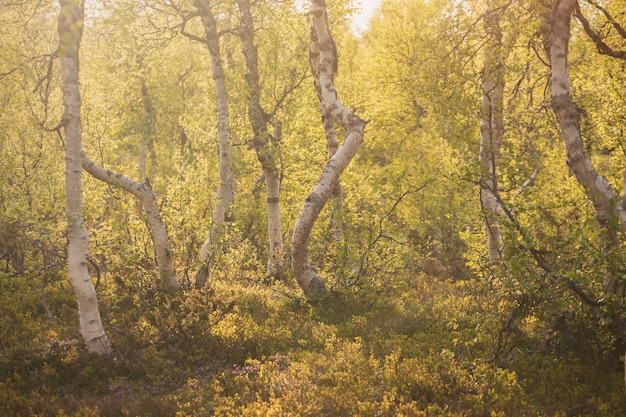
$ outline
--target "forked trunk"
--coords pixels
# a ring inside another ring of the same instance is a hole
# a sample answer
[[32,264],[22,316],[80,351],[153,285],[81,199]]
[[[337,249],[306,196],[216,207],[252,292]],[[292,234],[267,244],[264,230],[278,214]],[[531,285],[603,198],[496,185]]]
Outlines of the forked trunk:
[[333,193],[341,174],[353,158],[363,140],[364,130],[367,123],[345,107],[339,100],[334,85],[333,76],[337,66],[335,44],[329,29],[326,11],[326,5],[324,0],[313,0],[311,11],[312,16],[311,45],[311,53],[310,60],[314,77],[319,84],[321,93],[317,93],[324,108],[322,115],[326,114],[346,130],[346,138],[343,145],[335,154],[324,167],[321,177],[313,191],[306,199],[303,207],[294,227],[292,238],[292,266],[295,278],[307,297],[314,298],[323,295],[326,291],[326,286],[323,279],[314,270],[310,264],[308,251],[311,232],[314,224],[322,209]]
[[[328,151],[329,155],[329,159],[335,155],[339,147],[336,130],[335,130],[332,117],[327,109],[322,96],[322,88],[319,75],[319,45],[311,43],[310,50],[309,62],[314,74],[314,85],[320,104],[320,114]],[[332,201],[333,201],[330,226],[331,230],[331,238],[336,242],[342,241],[343,236],[343,226],[341,222],[340,214],[343,207],[343,195],[340,180],[338,179],[332,191]],[[331,77],[334,81],[334,74],[338,63],[334,62]],[[333,42],[333,52],[335,47]]]

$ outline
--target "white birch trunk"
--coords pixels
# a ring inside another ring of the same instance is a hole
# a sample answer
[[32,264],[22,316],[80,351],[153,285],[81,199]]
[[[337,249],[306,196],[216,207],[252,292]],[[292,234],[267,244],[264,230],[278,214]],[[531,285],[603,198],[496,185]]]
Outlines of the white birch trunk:
[[82,167],[94,177],[113,186],[121,188],[137,197],[141,203],[146,215],[147,222],[155,248],[158,269],[161,283],[167,291],[175,291],[179,289],[179,285],[176,279],[175,273],[172,262],[172,254],[168,234],[161,217],[159,208],[148,178],[144,183],[139,183],[118,173],[114,173],[101,167],[87,157],[84,153],[82,156]]
[[306,198],[304,205],[294,227],[292,238],[292,267],[296,280],[307,297],[314,298],[323,295],[326,291],[324,280],[316,273],[310,264],[308,252],[311,230],[321,210],[332,194],[341,174],[353,158],[363,140],[364,130],[367,123],[359,118],[339,101],[333,80],[333,73],[336,67],[336,54],[335,45],[328,27],[325,0],[312,0],[311,60],[314,77],[319,77],[319,83],[321,91],[320,98],[327,114],[346,130],[346,138],[343,145],[335,154],[324,167],[322,174],[312,193]]
[[240,13],[241,25],[240,34],[242,42],[242,47],[247,69],[246,80],[249,91],[249,104],[248,113],[254,134],[253,145],[257,154],[257,158],[261,164],[266,186],[266,199],[268,230],[269,249],[267,267],[267,275],[281,279],[284,267],[284,257],[283,240],[281,228],[280,197],[280,173],[277,167],[273,147],[270,141],[270,136],[267,125],[269,117],[262,107],[260,99],[261,90],[258,71],[258,52],[254,42],[254,27],[249,0],[237,0]]
[[195,0],[196,7],[201,16],[205,31],[205,36],[211,59],[212,73],[217,105],[217,122],[219,173],[219,181],[214,208],[211,228],[200,250],[199,258],[201,265],[196,274],[195,281],[196,287],[200,288],[205,286],[210,274],[212,252],[223,239],[226,216],[233,203],[234,195],[230,163],[231,150],[229,124],[229,99],[226,84],[225,75],[220,54],[219,40],[216,21],[211,11],[207,0]]
[[[329,154],[329,159],[333,157],[339,148],[336,131],[335,131],[332,118],[328,113],[323,103],[321,87],[319,77],[314,77],[314,85],[320,101],[320,110],[322,123],[326,140],[326,143]],[[343,209],[343,196],[340,179],[338,179],[332,191],[332,198],[331,229],[331,234],[333,241],[338,242],[343,239],[343,226],[340,217],[341,210]],[[315,73],[319,73],[319,59],[315,60],[310,60],[311,67]],[[317,56],[319,56],[319,50],[318,45],[312,45],[311,56],[315,56],[316,52],[313,48],[317,49]]]
[[268,229],[269,251],[267,265],[267,274],[271,277],[277,278],[282,278],[284,266],[284,259],[283,238],[281,228],[280,195],[280,178],[278,170],[264,170],[266,185],[266,201],[268,225]]
[[[594,205],[597,221],[600,229],[602,240],[601,244],[603,252],[611,252],[619,249],[618,233],[620,221],[623,225],[626,221],[626,216],[618,200],[617,193],[605,177],[597,172],[585,150],[581,136],[580,123],[580,113],[578,108],[571,98],[571,82],[568,72],[568,52],[571,16],[576,4],[576,0],[555,0],[549,20],[542,26],[543,41],[551,68],[551,92],[552,104],[562,131],[566,149],[567,163],[579,183],[583,186]],[[622,277],[618,277],[613,273],[607,273],[604,284],[606,293],[614,295],[619,303],[623,303],[624,295],[624,283]]]
[[504,67],[502,53],[502,35],[499,24],[499,11],[493,11],[493,1],[489,0],[488,5],[488,10],[485,16],[485,27],[487,34],[487,44],[484,54],[484,62],[482,72],[482,121],[480,129],[481,138],[480,143],[480,152],[481,174],[479,182],[479,191],[486,233],[488,254],[490,262],[496,262],[502,259],[501,235],[498,222],[502,210],[496,197],[498,190],[497,170],[499,153],[502,145],[504,130],[503,111],[504,75]]
[[81,102],[79,80],[79,47],[82,35],[84,12],[84,2],[80,0],[59,0],[60,8],[58,23],[58,30],[60,38],[60,47],[59,52],[62,80],[64,111],[62,121],[65,137],[66,214],[68,226],[67,236],[69,244],[68,253],[68,266],[69,278],[77,300],[81,332],[88,350],[103,355],[109,355],[112,351],[108,338],[103,328],[99,312],[96,291],[90,279],[87,266],[87,258],[88,236],[82,213],[82,202],[81,165],[82,161]]

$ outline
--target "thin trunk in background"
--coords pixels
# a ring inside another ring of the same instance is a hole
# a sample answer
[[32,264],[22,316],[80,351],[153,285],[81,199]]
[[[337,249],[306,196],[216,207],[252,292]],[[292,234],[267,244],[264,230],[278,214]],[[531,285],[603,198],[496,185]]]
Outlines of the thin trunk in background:
[[258,70],[258,51],[254,43],[254,25],[249,0],[237,0],[240,13],[240,32],[242,43],[242,47],[247,69],[246,80],[248,86],[249,102],[248,113],[254,134],[253,145],[262,168],[266,189],[266,199],[268,230],[269,249],[267,265],[267,272],[269,276],[277,278],[282,277],[284,266],[284,257],[283,240],[281,228],[280,197],[280,173],[276,163],[276,148],[270,140],[268,125],[270,118],[261,105],[261,89]]
[[482,120],[480,130],[480,153],[481,173],[479,181],[480,200],[482,208],[487,240],[488,255],[491,262],[496,262],[502,259],[502,250],[501,235],[498,220],[502,211],[496,196],[498,192],[498,182],[497,175],[498,159],[503,140],[504,128],[503,114],[504,74],[504,61],[502,55],[502,34],[500,26],[500,14],[503,9],[494,7],[494,1],[490,0],[484,19],[484,23],[487,36],[482,73]]
[[68,252],[68,269],[70,281],[77,299],[81,332],[88,350],[103,355],[110,355],[112,351],[109,340],[103,328],[99,312],[96,292],[89,275],[87,261],[88,236],[82,213],[82,186],[81,182],[82,162],[81,100],[79,82],[79,50],[82,34],[84,15],[84,0],[59,0],[60,8],[58,22],[58,29],[60,40],[59,56],[61,69],[64,111],[61,123],[65,134],[65,164],[67,235],[69,245]]
[[317,274],[310,264],[308,252],[311,232],[316,220],[325,204],[331,197],[341,174],[353,158],[363,140],[364,130],[367,122],[363,121],[339,101],[333,79],[337,64],[335,43],[329,30],[325,0],[313,0],[311,10],[312,19],[311,38],[311,52],[310,61],[314,78],[318,79],[321,92],[319,97],[324,108],[322,115],[327,114],[338,124],[345,129],[346,137],[343,144],[325,166],[320,179],[305,201],[302,209],[294,227],[292,238],[292,267],[296,280],[308,298],[314,298],[322,296],[326,291],[326,286],[321,276]]
[[142,97],[142,101],[145,115],[144,118],[144,124],[141,133],[140,153],[139,162],[139,179],[143,181],[149,174],[147,167],[147,160],[149,154],[152,167],[156,164],[156,156],[154,148],[154,138],[156,130],[156,113],[150,97],[147,85],[143,71],[143,56],[137,53],[136,61],[141,72],[140,77],[140,84]]
[[200,288],[205,286],[210,274],[211,264],[215,247],[219,245],[223,239],[224,235],[225,220],[234,200],[232,178],[230,164],[231,151],[229,123],[229,100],[224,71],[220,54],[219,37],[216,20],[210,8],[207,0],[195,0],[195,5],[200,16],[204,27],[206,44],[210,52],[213,80],[217,103],[217,122],[219,173],[219,183],[213,212],[211,228],[200,250],[199,258],[201,265],[196,274],[195,281],[196,287]]

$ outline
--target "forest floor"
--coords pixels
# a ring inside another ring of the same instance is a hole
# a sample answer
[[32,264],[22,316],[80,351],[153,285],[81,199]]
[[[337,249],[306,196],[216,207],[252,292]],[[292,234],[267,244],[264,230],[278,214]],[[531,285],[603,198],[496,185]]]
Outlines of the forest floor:
[[116,354],[106,359],[86,352],[77,329],[78,320],[71,288],[61,280],[46,285],[44,305],[37,276],[0,277],[0,416],[446,416],[622,416],[626,407],[622,367],[617,354],[570,350],[566,334],[548,334],[529,313],[525,315],[513,296],[502,294],[485,283],[466,280],[456,281],[420,276],[407,279],[404,286],[383,291],[356,290],[331,292],[328,297],[311,304],[300,297],[296,291],[281,283],[269,285],[247,282],[213,283],[210,289],[190,290],[175,296],[113,287],[112,283],[102,282],[99,291],[102,318]]

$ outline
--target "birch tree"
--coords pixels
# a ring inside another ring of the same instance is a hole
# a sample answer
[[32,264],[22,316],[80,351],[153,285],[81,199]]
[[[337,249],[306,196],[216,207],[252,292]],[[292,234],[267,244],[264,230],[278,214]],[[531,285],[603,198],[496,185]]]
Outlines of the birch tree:
[[[332,116],[325,106],[322,93],[322,88],[319,76],[314,76],[314,85],[320,104],[320,109],[321,119],[327,146],[329,159],[333,157],[339,148],[339,143],[337,137],[337,133],[335,129]],[[333,187],[331,198],[332,198],[331,232],[332,239],[337,242],[341,240],[343,236],[343,229],[340,218],[340,213],[343,207],[343,196],[340,179],[338,179]],[[311,68],[316,69],[313,71],[319,71],[319,45],[311,43],[311,48],[309,58]],[[337,63],[335,58],[335,60],[332,78],[337,70]]]
[[263,108],[261,101],[261,87],[259,79],[258,60],[258,51],[254,41],[254,24],[249,0],[236,0],[240,11],[240,32],[242,43],[242,48],[246,64],[247,72],[245,77],[247,82],[249,99],[248,112],[254,135],[252,143],[262,168],[266,189],[266,200],[269,248],[267,267],[267,275],[274,277],[281,277],[284,266],[284,253],[281,226],[280,199],[280,172],[277,166],[275,152],[276,148],[271,142],[268,126],[271,116]]
[[335,122],[345,129],[346,135],[344,143],[324,167],[320,178],[313,190],[305,200],[303,207],[294,227],[292,238],[292,268],[297,281],[307,297],[313,298],[321,296],[326,292],[326,286],[322,277],[318,275],[310,264],[308,251],[311,232],[314,224],[322,209],[331,196],[340,176],[355,155],[363,139],[366,122],[362,120],[340,102],[334,85],[333,74],[337,64],[336,47],[328,26],[328,21],[325,0],[312,0],[311,13],[312,17],[311,30],[311,55],[310,60],[314,77],[318,79],[321,91],[320,100],[324,108],[322,114],[328,113]]
[[[196,288],[205,286],[210,273],[210,266],[212,254],[215,245],[223,239],[226,214],[230,209],[234,199],[230,160],[231,150],[229,124],[229,100],[224,71],[220,53],[219,36],[216,20],[211,10],[207,0],[195,0],[196,9],[202,20],[205,34],[205,38],[200,40],[205,42],[209,50],[211,58],[212,74],[217,103],[217,120],[219,163],[219,183],[213,212],[211,228],[200,250],[199,258],[201,265],[196,274],[195,281]],[[188,36],[194,38],[193,36],[183,31]]]
[[[585,189],[594,206],[601,237],[601,249],[610,259],[614,259],[615,253],[619,248],[618,229],[626,224],[626,214],[619,201],[616,191],[606,178],[597,172],[583,144],[581,133],[581,117],[580,110],[572,98],[571,90],[572,86],[568,71],[568,59],[571,18],[577,4],[577,0],[555,0],[550,11],[540,29],[545,50],[551,70],[551,101],[561,129],[566,149],[567,164],[578,181]],[[621,304],[624,298],[624,279],[617,275],[613,265],[608,265],[609,271],[605,276],[604,287],[606,293],[612,295]]]
[[498,180],[497,176],[498,158],[503,139],[504,129],[503,112],[504,76],[504,65],[502,53],[502,34],[499,21],[502,8],[496,8],[494,0],[489,0],[484,20],[484,24],[487,35],[487,43],[484,53],[482,73],[482,120],[480,128],[480,150],[481,176],[479,180],[479,191],[487,239],[487,245],[489,260],[494,263],[502,258],[501,237],[498,221],[499,216],[502,210],[496,196],[498,192]]
[[60,8],[58,22],[60,45],[58,52],[60,60],[63,94],[64,111],[61,124],[65,134],[66,215],[68,225],[67,236],[69,244],[68,253],[69,278],[77,299],[81,332],[88,350],[103,355],[109,355],[112,351],[108,338],[103,328],[98,307],[96,291],[91,281],[87,267],[87,258],[88,236],[82,213],[82,186],[81,182],[82,162],[81,100],[79,82],[79,49],[82,36],[84,16],[84,0],[59,0]]
[[146,219],[155,248],[158,269],[161,283],[167,291],[175,291],[179,288],[172,262],[172,252],[170,247],[170,243],[167,231],[161,217],[159,208],[156,201],[149,179],[146,179],[143,183],[139,183],[125,176],[118,173],[114,173],[101,167],[93,161],[83,154],[82,159],[82,167],[94,177],[113,186],[119,187],[132,194],[138,198],[146,214]]

